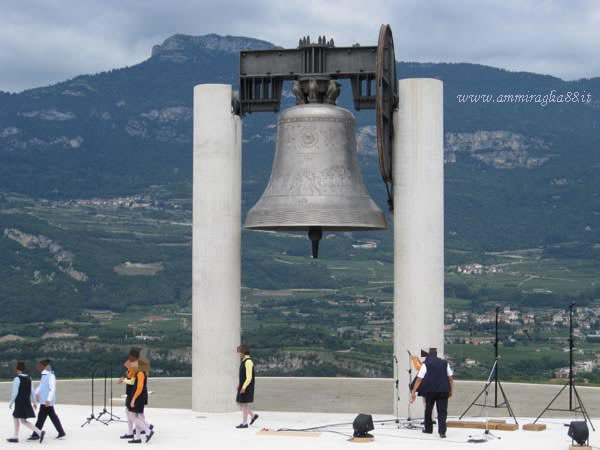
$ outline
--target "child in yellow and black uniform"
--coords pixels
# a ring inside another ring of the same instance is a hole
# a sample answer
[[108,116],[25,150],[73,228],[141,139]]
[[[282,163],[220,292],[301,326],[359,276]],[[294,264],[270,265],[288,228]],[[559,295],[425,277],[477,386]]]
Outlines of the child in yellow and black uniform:
[[148,375],[150,372],[150,362],[145,358],[141,358],[136,361],[138,368],[131,367],[135,373],[132,387],[130,394],[126,399],[128,419],[135,425],[134,436],[129,442],[131,444],[142,444],[142,433],[146,434],[146,442],[150,441],[154,435],[154,430],[146,422],[144,415],[144,409],[148,402]]
[[[141,413],[131,412],[131,403],[135,395],[136,399],[140,397],[144,400],[144,407],[147,402],[147,377],[149,373],[149,364],[148,360],[144,358],[140,358],[140,351],[136,348],[132,348],[128,354],[128,358],[124,364],[127,370],[126,375],[119,380],[119,383],[124,383],[126,386],[126,412],[128,424],[128,433],[119,437],[122,439],[137,440],[134,439],[136,432],[135,428],[139,419],[143,420],[143,426],[138,428],[140,434],[145,434],[148,428],[151,432],[147,434],[146,441],[149,441],[153,434],[154,427],[146,421],[143,411],[143,407]],[[144,383],[138,383],[138,372],[142,369],[142,376],[144,379]],[[143,366],[140,370],[140,360]]]
[[134,389],[135,375],[137,371],[138,362],[137,362],[140,356],[140,351],[136,348],[132,348],[129,353],[127,359],[123,365],[127,370],[125,376],[119,379],[119,384],[124,383],[125,385],[126,400],[125,407],[128,424],[128,431],[129,432],[119,437],[122,439],[133,439],[134,435],[134,427],[133,416],[129,415],[128,405],[133,395]]
[[131,418],[135,426],[134,435],[133,439],[127,442],[134,444],[141,443],[141,435],[143,431],[146,435],[146,444],[152,437],[154,432],[146,422],[144,416],[144,409],[148,401],[147,381],[150,367],[149,362],[146,358],[140,358],[137,362],[138,367],[135,373],[132,394],[127,400],[128,414]]
[[[132,362],[128,360],[123,364],[127,369],[126,375],[119,380],[119,383],[124,383],[125,385],[126,402],[125,403],[126,414],[128,426],[128,431],[129,432],[119,437],[122,439],[133,439],[134,435],[134,425],[133,416],[129,414],[128,405],[133,395],[134,389],[135,378],[137,367],[134,368],[132,366]],[[137,360],[134,364],[137,366]]]
[[240,406],[243,416],[243,422],[235,428],[241,429],[248,428],[248,416],[251,416],[250,426],[259,418],[259,415],[252,411],[249,404],[254,401],[255,375],[254,368],[254,364],[250,356],[250,350],[247,345],[241,344],[237,350],[240,355],[241,361],[239,372],[239,383],[237,389],[236,401]]

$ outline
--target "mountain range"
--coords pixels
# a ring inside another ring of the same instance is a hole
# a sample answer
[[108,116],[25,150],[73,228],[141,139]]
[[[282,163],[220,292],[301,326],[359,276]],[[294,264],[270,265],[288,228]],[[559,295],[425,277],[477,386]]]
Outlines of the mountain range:
[[[89,75],[82,75],[57,84],[16,93],[0,92],[0,237],[0,249],[8,260],[23,249],[13,236],[31,235],[50,248],[46,239],[68,248],[70,239],[75,259],[94,260],[94,251],[79,243],[86,237],[83,233],[68,235],[62,227],[25,212],[9,198],[15,195],[36,201],[57,202],[142,195],[158,188],[172,198],[191,199],[192,165],[192,88],[199,83],[228,83],[238,87],[239,50],[273,48],[275,44],[250,38],[214,35],[192,36],[177,34],[152,48],[151,56],[140,64]],[[464,63],[423,63],[397,62],[398,78],[429,77],[444,81],[446,237],[447,263],[465,260],[461,255],[518,248],[570,244],[600,260],[600,96],[600,78],[565,81],[555,77]],[[270,173],[275,143],[276,115],[256,112],[243,118],[243,208],[245,213],[262,194]],[[378,171],[373,111],[356,111],[359,159],[367,187],[380,207],[385,209],[385,190]],[[270,246],[254,233],[244,241],[246,258],[252,258],[254,246]],[[390,255],[392,243],[390,233],[375,234],[382,255]],[[19,293],[14,276],[4,272],[5,296],[13,298]],[[339,104],[352,110],[349,85],[343,85]],[[292,104],[291,86],[284,85],[284,107]],[[283,240],[286,251],[300,248],[296,239]],[[62,260],[59,276],[68,276],[69,263]],[[346,243],[336,251],[339,258],[351,247]],[[265,273],[251,272],[255,285]],[[512,101],[507,96],[523,96],[531,101]],[[69,278],[73,290],[83,281]],[[553,95],[563,102],[542,102]],[[54,226],[51,237],[41,233]],[[396,57],[402,59],[402,48],[398,45]],[[573,98],[575,91],[580,102],[564,101]],[[56,252],[45,255],[55,262]],[[294,276],[292,270],[279,280]],[[99,299],[93,306],[102,307]]]

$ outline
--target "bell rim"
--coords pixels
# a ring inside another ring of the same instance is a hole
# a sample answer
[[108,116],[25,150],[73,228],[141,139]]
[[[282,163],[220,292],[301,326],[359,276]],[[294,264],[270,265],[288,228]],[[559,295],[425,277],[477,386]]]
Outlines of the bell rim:
[[387,229],[387,221],[384,213],[371,199],[364,208],[354,209],[347,208],[309,209],[304,209],[300,212],[292,209],[284,208],[273,209],[262,206],[250,208],[244,222],[244,229],[265,229],[269,230],[294,228],[302,230],[312,227],[320,227],[324,229],[335,229],[336,231],[367,230]]
[[317,227],[322,229],[322,231],[353,232],[351,231],[365,231],[388,230],[387,222],[383,225],[375,225],[353,226],[349,227],[348,225],[325,225],[317,223],[313,224],[302,224],[281,226],[265,225],[256,224],[254,225],[248,225],[244,224],[243,228],[247,230],[258,231],[296,231],[301,232],[308,231],[309,228]]

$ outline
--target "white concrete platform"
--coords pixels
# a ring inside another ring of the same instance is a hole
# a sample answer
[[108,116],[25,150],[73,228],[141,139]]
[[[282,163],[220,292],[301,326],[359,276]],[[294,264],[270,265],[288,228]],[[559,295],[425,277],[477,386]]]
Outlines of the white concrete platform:
[[[200,414],[184,409],[170,409],[148,408],[146,416],[154,424],[156,433],[148,445],[158,449],[265,449],[305,450],[308,446],[312,449],[347,449],[358,448],[419,450],[476,448],[518,450],[522,449],[535,450],[568,449],[571,442],[567,435],[566,420],[554,419],[542,420],[549,427],[543,432],[515,431],[493,431],[494,435],[501,437],[484,443],[467,443],[470,436],[483,437],[482,430],[448,429],[447,439],[441,439],[437,434],[425,435],[419,430],[398,429],[393,422],[384,424],[376,423],[373,442],[360,444],[347,441],[352,433],[351,425],[324,428],[320,436],[277,436],[256,434],[263,428],[275,429],[286,428],[298,429],[324,425],[351,422],[357,414],[288,413],[259,411],[261,417],[251,428],[239,431],[234,427],[240,423],[242,413]],[[58,441],[53,438],[56,434],[49,420],[46,424],[47,437],[42,446],[46,447],[67,449],[104,450],[116,448],[132,448],[130,444],[118,437],[126,431],[126,424],[113,422],[108,427],[95,421],[81,429],[81,425],[90,413],[90,407],[75,405],[58,405],[57,409],[67,434],[66,439]],[[2,435],[0,448],[20,448],[24,446],[39,448],[37,444],[26,442],[26,430],[21,430],[20,444],[9,444],[4,440],[12,434],[12,423],[6,403],[0,403],[0,410],[6,412],[0,428]],[[392,416],[376,415],[373,420],[391,420]],[[592,445],[597,442],[596,433],[590,431],[590,441]],[[123,408],[117,408],[114,412],[118,415]],[[520,423],[527,423],[531,420],[521,419]]]

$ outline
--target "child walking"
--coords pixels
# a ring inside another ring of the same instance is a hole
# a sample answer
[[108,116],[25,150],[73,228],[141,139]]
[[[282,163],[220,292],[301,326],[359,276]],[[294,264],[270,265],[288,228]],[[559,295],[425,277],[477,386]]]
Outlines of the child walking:
[[[50,364],[52,360],[46,359],[37,363],[37,368],[41,375],[40,383],[35,391],[36,397],[40,404],[39,414],[35,426],[39,429],[43,429],[47,417],[49,416],[58,434],[55,439],[63,439],[66,435],[59,418],[55,411],[56,393],[56,377]],[[35,431],[28,440],[38,440],[39,436]]]
[[150,367],[149,361],[143,357],[138,359],[137,364],[137,369],[134,380],[133,389],[133,393],[131,397],[127,399],[128,415],[129,419],[135,426],[133,439],[127,442],[131,444],[138,444],[142,442],[142,433],[146,435],[145,443],[148,443],[154,434],[154,432],[150,425],[146,422],[144,415],[144,409],[148,401],[147,383]]
[[242,429],[248,428],[248,417],[251,417],[250,425],[252,425],[260,416],[250,409],[250,403],[253,403],[254,398],[255,378],[254,365],[250,355],[250,349],[247,345],[243,344],[237,347],[237,350],[241,359],[241,363],[239,371],[239,383],[237,389],[236,402],[239,404],[242,411],[242,423],[235,428]]
[[139,357],[139,351],[136,349],[131,349],[127,359],[123,365],[126,369],[126,373],[125,376],[119,379],[119,383],[125,383],[125,389],[126,399],[125,406],[125,410],[128,426],[128,432],[125,434],[120,436],[121,439],[133,439],[133,430],[134,428],[133,417],[129,414],[128,405],[133,394],[133,388],[134,380],[137,369],[137,360]]
[[[119,383],[124,383],[126,386],[126,402],[125,406],[128,425],[128,432],[120,437],[122,439],[128,439],[131,443],[141,443],[141,438],[136,440],[134,435],[145,434],[147,443],[154,433],[152,424],[148,423],[143,413],[143,407],[141,413],[132,413],[130,409],[132,401],[139,387],[143,390],[137,396],[143,397],[144,385],[137,383],[138,378],[137,374],[141,370],[146,372],[144,376],[146,380],[149,373],[149,361],[145,358],[140,358],[140,351],[136,348],[132,348],[129,353],[124,365],[127,370],[126,375],[119,380]],[[141,419],[144,425],[141,428],[136,426],[137,422]],[[147,403],[147,385],[146,388],[146,394],[144,400],[144,407]],[[136,429],[140,429],[139,433],[136,433]],[[148,428],[150,433],[145,433]],[[142,368],[139,367],[141,360]],[[140,442],[131,442],[140,440]]]
[[20,424],[30,429],[39,436],[39,442],[42,443],[44,438],[45,433],[26,420],[29,418],[35,418],[34,406],[37,409],[37,405],[32,380],[23,361],[19,361],[16,366],[15,371],[16,376],[13,381],[11,398],[9,408],[14,408],[13,412],[14,428],[14,437],[6,440],[11,443],[19,443],[18,437]]

